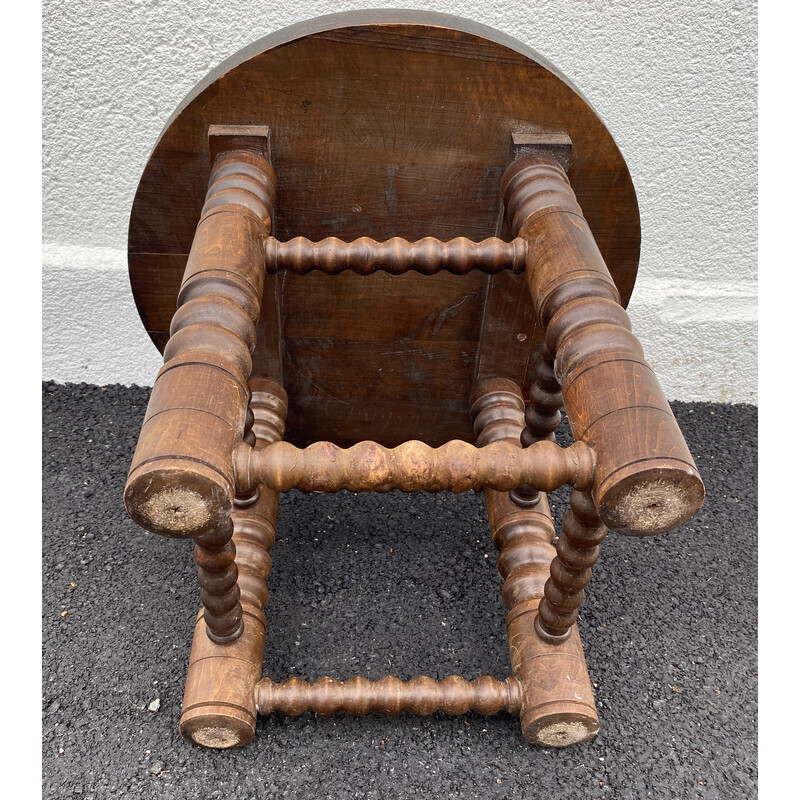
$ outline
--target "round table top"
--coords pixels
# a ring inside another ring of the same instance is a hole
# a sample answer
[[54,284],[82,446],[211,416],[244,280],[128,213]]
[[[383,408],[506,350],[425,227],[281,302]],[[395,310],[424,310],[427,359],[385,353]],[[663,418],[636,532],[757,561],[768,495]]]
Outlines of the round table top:
[[[624,159],[598,115],[569,81],[528,47],[499,32],[459,18],[425,12],[369,11],[327,16],[271,34],[228,59],[196,86],[171,116],[145,168],[132,209],[129,233],[129,270],[134,297],[144,325],[158,348],[163,349],[210,173],[208,133],[209,125],[258,125],[270,127],[272,159],[278,182],[273,235],[282,241],[296,236],[386,239],[397,235],[407,239],[509,236],[502,217],[500,181],[511,154],[511,136],[516,133],[566,133],[573,142],[569,178],[622,298],[627,304],[639,265],[640,229],[636,195]],[[477,377],[507,377],[524,386],[536,340],[527,286],[522,275],[451,274],[297,275],[283,273],[268,277],[253,374],[283,381],[291,400],[286,437],[297,444],[324,438],[345,445],[368,437],[391,446],[412,437],[436,445],[452,438],[472,439],[468,398]]]

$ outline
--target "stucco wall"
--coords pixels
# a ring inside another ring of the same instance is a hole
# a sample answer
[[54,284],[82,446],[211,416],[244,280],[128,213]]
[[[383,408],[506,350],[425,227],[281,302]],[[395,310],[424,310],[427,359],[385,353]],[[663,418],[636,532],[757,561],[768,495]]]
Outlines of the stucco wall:
[[[642,260],[630,307],[634,328],[670,399],[757,403],[756,242],[756,3],[739,0],[544,0],[540,2],[453,0],[446,2],[417,2],[414,6],[467,17],[503,31],[534,48],[570,78],[602,117],[628,161],[639,200],[642,220]],[[395,7],[399,4],[300,0],[297,4],[237,0],[46,0],[43,11],[43,379],[151,385],[161,359],[140,325],[128,285],[125,250],[128,215],[138,180],[152,147],[174,107],[209,70],[241,48],[269,32],[318,15],[357,8]]]

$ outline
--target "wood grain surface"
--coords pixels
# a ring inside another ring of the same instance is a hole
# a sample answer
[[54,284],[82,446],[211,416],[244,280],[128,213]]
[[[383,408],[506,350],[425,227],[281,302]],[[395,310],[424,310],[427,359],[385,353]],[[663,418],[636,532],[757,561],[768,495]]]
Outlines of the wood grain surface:
[[[536,627],[552,564],[557,561],[557,553],[552,544],[555,530],[546,494],[541,492],[536,504],[519,506],[511,494],[487,489],[485,497],[493,543],[498,551],[498,570],[503,578],[502,600],[507,610],[506,625],[513,676],[520,681],[522,698],[519,711],[523,735],[532,743],[550,747],[563,747],[591,739],[598,731],[598,717],[577,625],[573,622],[570,635],[557,643],[538,634]],[[482,446],[504,441],[519,448],[524,425],[522,392],[515,384],[502,378],[482,382],[473,393],[472,406],[477,443]]]
[[[133,292],[144,324],[157,347],[164,348],[186,260],[209,178],[209,125],[269,126],[277,189],[273,233],[281,242],[295,237],[386,240],[392,237],[483,240],[496,235],[511,241],[502,221],[500,180],[508,164],[512,133],[552,133],[572,139],[570,179],[624,303],[630,295],[638,263],[640,233],[637,203],[628,170],[610,134],[582,96],[530,49],[494,31],[440,14],[382,11],[324,18],[265,38],[225,62],[188,96],[169,121],[144,171],[132,209],[129,240],[129,267]],[[260,325],[280,330],[285,386],[291,399],[285,438],[298,446],[323,438],[343,446],[368,438],[390,447],[413,438],[437,446],[452,438],[472,439],[468,397],[477,377],[504,376],[526,386],[529,359],[539,340],[530,327],[530,301],[523,276],[472,274],[277,275],[274,281],[276,319],[264,311]],[[254,377],[277,378],[265,371],[275,359],[263,358],[256,348]]]
[[634,535],[651,535],[672,530],[686,522],[699,510],[704,498],[703,483],[673,413],[620,302],[619,293],[563,168],[551,157],[529,155],[515,161],[503,177],[506,213],[513,232],[528,241],[528,263],[526,272],[539,328],[545,332],[545,349],[554,356],[553,373],[559,384],[574,436],[590,445],[598,456],[592,494],[602,523],[618,532]]

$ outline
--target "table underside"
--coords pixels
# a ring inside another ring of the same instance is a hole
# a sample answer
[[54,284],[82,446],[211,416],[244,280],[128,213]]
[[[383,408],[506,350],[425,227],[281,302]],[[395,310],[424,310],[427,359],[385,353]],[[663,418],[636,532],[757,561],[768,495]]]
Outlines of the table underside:
[[[399,235],[405,239],[510,236],[503,224],[500,179],[509,161],[512,133],[565,132],[573,142],[569,178],[625,304],[629,299],[638,266],[640,235],[638,208],[628,170],[610,134],[585,100],[534,53],[492,31],[454,19],[449,27],[428,23],[416,12],[417,24],[400,23],[396,15],[382,15],[389,22],[341,21],[326,30],[280,32],[237,54],[194,90],[169,121],[145,169],[132,210],[129,241],[129,266],[133,293],[145,327],[159,349],[165,346],[183,272],[209,177],[208,125],[269,125],[278,188],[273,233],[278,239],[368,236],[380,240]],[[267,277],[253,375],[282,381],[290,398],[286,440],[299,445],[322,439],[344,446],[368,438],[390,447],[412,438],[437,446],[451,439],[473,440],[469,395],[477,380],[497,375],[526,386],[529,365],[538,343],[529,291],[523,275],[448,274],[298,275],[283,272]]]

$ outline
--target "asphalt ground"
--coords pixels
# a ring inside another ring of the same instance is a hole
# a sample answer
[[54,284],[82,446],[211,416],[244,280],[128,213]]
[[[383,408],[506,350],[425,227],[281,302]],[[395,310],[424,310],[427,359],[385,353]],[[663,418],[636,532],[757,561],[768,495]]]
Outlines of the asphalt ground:
[[[43,797],[48,798],[406,798],[747,798],[756,796],[757,746],[756,570],[757,474],[757,408],[750,406],[675,403],[673,407],[707,486],[707,500],[698,516],[678,532],[651,539],[606,538],[579,622],[601,722],[600,735],[590,743],[561,750],[534,749],[525,742],[512,715],[448,717],[272,717],[260,720],[256,740],[243,750],[211,752],[185,742],[177,728],[198,594],[190,544],[149,535],[127,518],[120,497],[150,390],[134,387],[43,384]],[[293,492],[281,498],[269,603],[264,673],[275,679],[395,675],[406,680],[418,674],[504,677],[510,671],[498,572],[481,494],[304,495]],[[557,521],[566,511],[565,491],[550,496]]]

